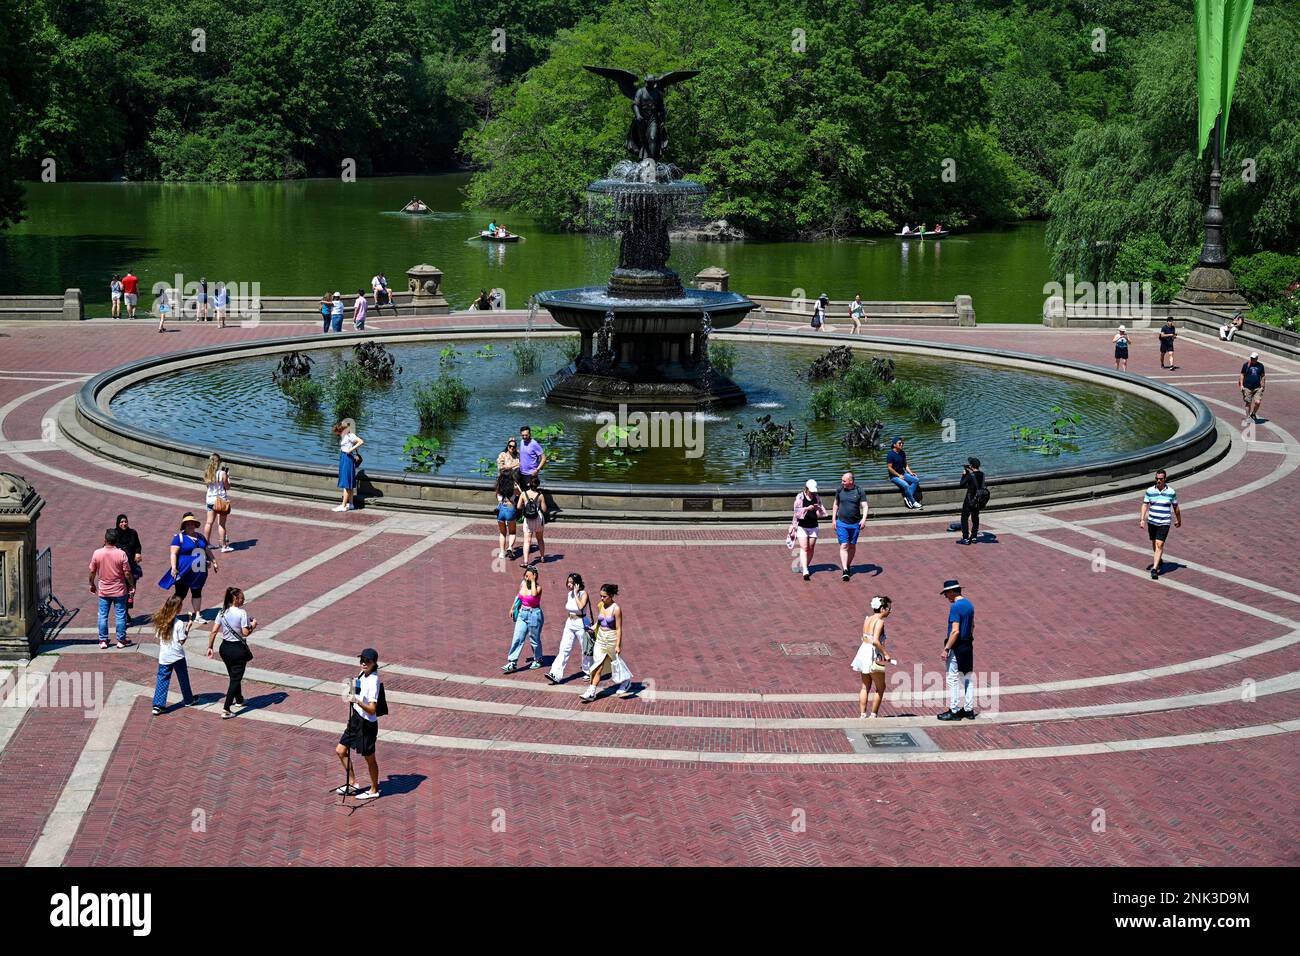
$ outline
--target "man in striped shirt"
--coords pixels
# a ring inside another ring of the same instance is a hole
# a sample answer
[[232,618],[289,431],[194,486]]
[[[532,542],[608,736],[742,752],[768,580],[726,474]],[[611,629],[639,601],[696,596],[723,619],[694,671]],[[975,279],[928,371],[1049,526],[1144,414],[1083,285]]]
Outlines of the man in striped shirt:
[[1149,569],[1152,580],[1157,580],[1161,572],[1163,547],[1168,535],[1171,523],[1176,527],[1181,527],[1181,516],[1176,491],[1166,483],[1167,473],[1162,469],[1156,472],[1154,485],[1146,491],[1141,511],[1139,526],[1147,529],[1153,548],[1153,562]]

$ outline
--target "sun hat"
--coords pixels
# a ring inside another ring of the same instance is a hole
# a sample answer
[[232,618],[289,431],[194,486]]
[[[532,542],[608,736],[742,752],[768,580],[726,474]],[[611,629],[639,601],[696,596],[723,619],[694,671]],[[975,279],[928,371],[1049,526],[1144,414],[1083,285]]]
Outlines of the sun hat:
[[1118,326],[1118,331],[1122,331],[1120,332],[1126,331],[1126,326],[1122,324]]
[[952,590],[961,590],[961,585],[957,579],[949,579],[944,582],[944,585],[940,592],[942,594]]
[[818,493],[818,487],[815,479],[808,479],[805,484],[805,489],[810,492],[815,494]]
[[186,512],[183,516],[180,523],[180,528],[183,529],[186,524],[192,522],[197,525],[201,524],[192,512]]

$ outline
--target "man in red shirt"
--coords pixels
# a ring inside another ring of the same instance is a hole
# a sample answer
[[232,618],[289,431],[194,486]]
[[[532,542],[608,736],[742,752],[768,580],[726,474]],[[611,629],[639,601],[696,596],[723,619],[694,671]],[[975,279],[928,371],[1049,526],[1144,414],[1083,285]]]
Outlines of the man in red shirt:
[[130,646],[126,639],[128,595],[134,591],[135,581],[131,572],[129,558],[117,545],[117,529],[110,529],[105,533],[104,546],[94,552],[89,567],[89,585],[91,593],[98,594],[98,633],[101,649],[108,649],[108,616],[110,607],[115,613],[116,647],[123,648]]
[[121,279],[123,290],[124,298],[128,311],[128,318],[132,319],[135,318],[138,299],[138,277],[129,272]]

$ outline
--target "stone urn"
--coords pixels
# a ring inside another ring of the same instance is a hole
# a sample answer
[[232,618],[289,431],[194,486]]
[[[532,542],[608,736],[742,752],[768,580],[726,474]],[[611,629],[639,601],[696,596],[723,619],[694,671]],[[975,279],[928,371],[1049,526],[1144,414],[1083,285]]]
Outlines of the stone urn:
[[411,297],[410,304],[413,314],[447,314],[450,310],[447,302],[441,291],[443,272],[430,264],[420,264],[407,269],[408,289]]
[[40,645],[42,632],[42,625],[37,577],[36,523],[45,501],[25,479],[15,474],[0,472],[0,659],[28,659]]

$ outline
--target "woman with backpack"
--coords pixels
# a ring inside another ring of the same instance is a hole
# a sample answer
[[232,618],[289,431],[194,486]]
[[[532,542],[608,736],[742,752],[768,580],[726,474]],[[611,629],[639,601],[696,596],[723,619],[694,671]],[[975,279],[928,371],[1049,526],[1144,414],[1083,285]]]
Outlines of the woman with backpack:
[[535,536],[538,549],[538,563],[545,563],[543,528],[545,522],[546,502],[540,490],[540,482],[538,476],[534,475],[524,479],[526,486],[520,494],[516,503],[517,510],[523,515],[525,522],[521,556],[523,560],[520,566],[528,566],[531,545],[530,538]]
[[961,539],[959,543],[963,545],[974,544],[979,534],[979,520],[980,512],[992,495],[986,486],[980,460],[971,456],[963,467],[963,474],[958,485],[966,489],[961,512]]
[[[231,710],[232,704],[243,705],[242,682],[247,663],[253,658],[247,639],[259,625],[256,619],[250,619],[244,609],[244,595],[241,589],[234,587],[227,587],[223,603],[223,607],[211,629],[207,656],[211,658],[220,656],[227,669],[229,681],[221,717],[226,720],[235,716]],[[221,639],[220,650],[214,653],[214,647],[219,635]]]
[[804,581],[810,580],[809,567],[813,557],[817,541],[820,518],[830,516],[819,498],[817,482],[813,479],[808,479],[804,489],[795,497],[790,534],[794,536],[797,544],[798,553],[792,562],[791,570],[796,573],[802,572]]

